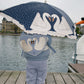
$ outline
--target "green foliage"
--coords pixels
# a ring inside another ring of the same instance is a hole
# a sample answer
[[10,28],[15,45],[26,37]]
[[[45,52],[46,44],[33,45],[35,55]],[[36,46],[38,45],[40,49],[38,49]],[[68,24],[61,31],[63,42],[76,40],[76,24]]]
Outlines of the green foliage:
[[76,27],[76,33],[79,34],[80,34],[80,31],[79,27]]
[[84,35],[82,34],[84,33],[80,32],[80,28],[78,27],[76,27],[76,33],[80,35]]

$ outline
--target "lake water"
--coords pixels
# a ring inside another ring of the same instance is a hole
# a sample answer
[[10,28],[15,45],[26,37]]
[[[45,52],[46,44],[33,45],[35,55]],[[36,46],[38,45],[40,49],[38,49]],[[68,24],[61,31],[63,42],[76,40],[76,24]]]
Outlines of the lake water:
[[[20,40],[19,36],[12,36],[4,35],[0,35],[0,70],[25,70],[26,68],[26,62],[25,58],[21,57],[21,49],[19,43],[19,38]],[[67,72],[68,70],[68,63],[72,63],[72,57],[74,52],[74,48],[75,46],[76,40],[74,40],[66,38],[53,37],[52,40],[52,45],[56,51],[55,55],[52,51],[51,51],[48,61],[48,72]]]

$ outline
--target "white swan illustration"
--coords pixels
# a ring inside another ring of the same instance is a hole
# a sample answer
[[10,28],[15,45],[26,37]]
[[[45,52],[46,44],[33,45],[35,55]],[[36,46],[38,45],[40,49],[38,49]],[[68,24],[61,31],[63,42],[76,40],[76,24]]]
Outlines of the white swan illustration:
[[47,20],[45,16],[49,16],[49,14],[48,13],[44,13],[43,16],[43,20],[41,17],[39,12],[38,12],[35,17],[30,27],[32,30],[45,31],[49,31],[51,27],[51,26]]
[[55,14],[53,14],[52,17],[57,18],[55,25],[54,23],[54,28],[57,32],[57,30],[58,28],[60,24],[61,26],[59,17]]
[[[58,36],[61,35],[65,35],[73,33],[72,32],[71,27],[70,29],[69,25],[66,20],[63,16],[62,16],[61,20],[62,18],[61,23],[59,17],[55,14],[49,15],[51,14],[45,13],[43,13],[43,20],[41,17],[39,12],[38,12],[35,17],[30,27],[32,30],[36,32],[37,31],[39,31],[41,34],[41,32],[44,33],[45,32],[47,34],[54,35],[52,34],[57,34]],[[52,17],[57,19],[54,25],[53,24],[53,29],[56,31],[48,31],[51,29],[51,25],[46,18],[47,17]],[[37,33],[38,33],[38,32],[37,32]]]
[[51,16],[47,13],[44,13],[43,16],[43,20],[46,26],[45,25],[45,30],[49,31],[51,29],[51,25],[50,24],[46,18],[47,17]]
[[27,52],[34,50],[33,49],[29,42],[30,41],[32,40],[30,39],[28,39],[27,41],[27,45],[25,41],[26,40],[21,40],[20,43],[21,46],[24,51]]
[[57,33],[63,34],[68,35],[66,34],[72,33],[71,29],[65,18],[62,16],[61,20],[62,19],[61,23],[59,17],[55,14],[53,14],[52,17],[56,17],[57,19],[56,23],[54,24],[54,28]]
[[31,29],[41,31],[49,31],[51,29],[51,25],[46,18],[46,17],[50,17],[50,16],[58,19],[57,20],[57,22],[56,20],[55,27],[56,25],[57,27],[60,22],[59,17],[55,14],[49,15],[51,14],[45,13],[43,13],[43,20],[41,17],[39,12],[38,12],[35,17],[30,27]]
[[35,41],[34,42],[34,49],[38,51],[41,50],[47,50],[48,48],[48,46],[46,44],[47,39],[48,41],[47,37],[40,37],[39,40],[39,42],[37,38],[33,38],[33,40],[32,39],[28,39],[26,44],[25,40],[21,40],[20,43],[20,44],[22,48],[25,52],[28,52],[33,50],[33,45],[32,47],[31,41]]
[[48,48],[46,45],[47,38],[45,37],[40,37],[38,42],[37,38],[36,41],[36,43],[34,48],[37,50],[42,50],[44,47],[44,50],[47,50]]

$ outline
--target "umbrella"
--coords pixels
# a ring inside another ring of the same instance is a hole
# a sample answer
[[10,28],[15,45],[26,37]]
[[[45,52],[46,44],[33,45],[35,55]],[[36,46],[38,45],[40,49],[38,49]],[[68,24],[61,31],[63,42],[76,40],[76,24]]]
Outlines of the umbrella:
[[64,12],[62,10],[50,5],[45,3],[35,2],[29,2],[31,3],[27,3],[19,5],[9,8],[5,10],[0,11],[0,15],[1,15],[7,19],[8,20],[12,20],[13,24],[14,23],[21,28],[24,32],[32,34],[36,33],[39,34],[47,35],[48,33],[48,35],[57,36],[65,37],[66,36],[70,38],[75,37],[76,37],[75,34],[75,30],[73,22],[71,20],[68,15]]

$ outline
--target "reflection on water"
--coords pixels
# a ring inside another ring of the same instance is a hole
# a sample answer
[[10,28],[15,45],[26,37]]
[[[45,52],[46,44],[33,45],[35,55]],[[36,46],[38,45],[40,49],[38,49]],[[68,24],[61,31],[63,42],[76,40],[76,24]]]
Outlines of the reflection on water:
[[[21,57],[21,49],[19,43],[19,36],[10,36],[0,35],[0,70],[25,70],[26,66],[26,62],[25,58]],[[74,52],[74,45],[76,41],[74,40],[69,39],[67,38],[63,38],[53,37],[52,40],[52,45],[55,49],[56,51],[55,55],[51,50],[50,56],[48,60],[48,72],[67,72],[68,68],[68,63],[71,63],[72,62],[72,58],[71,58]]]

